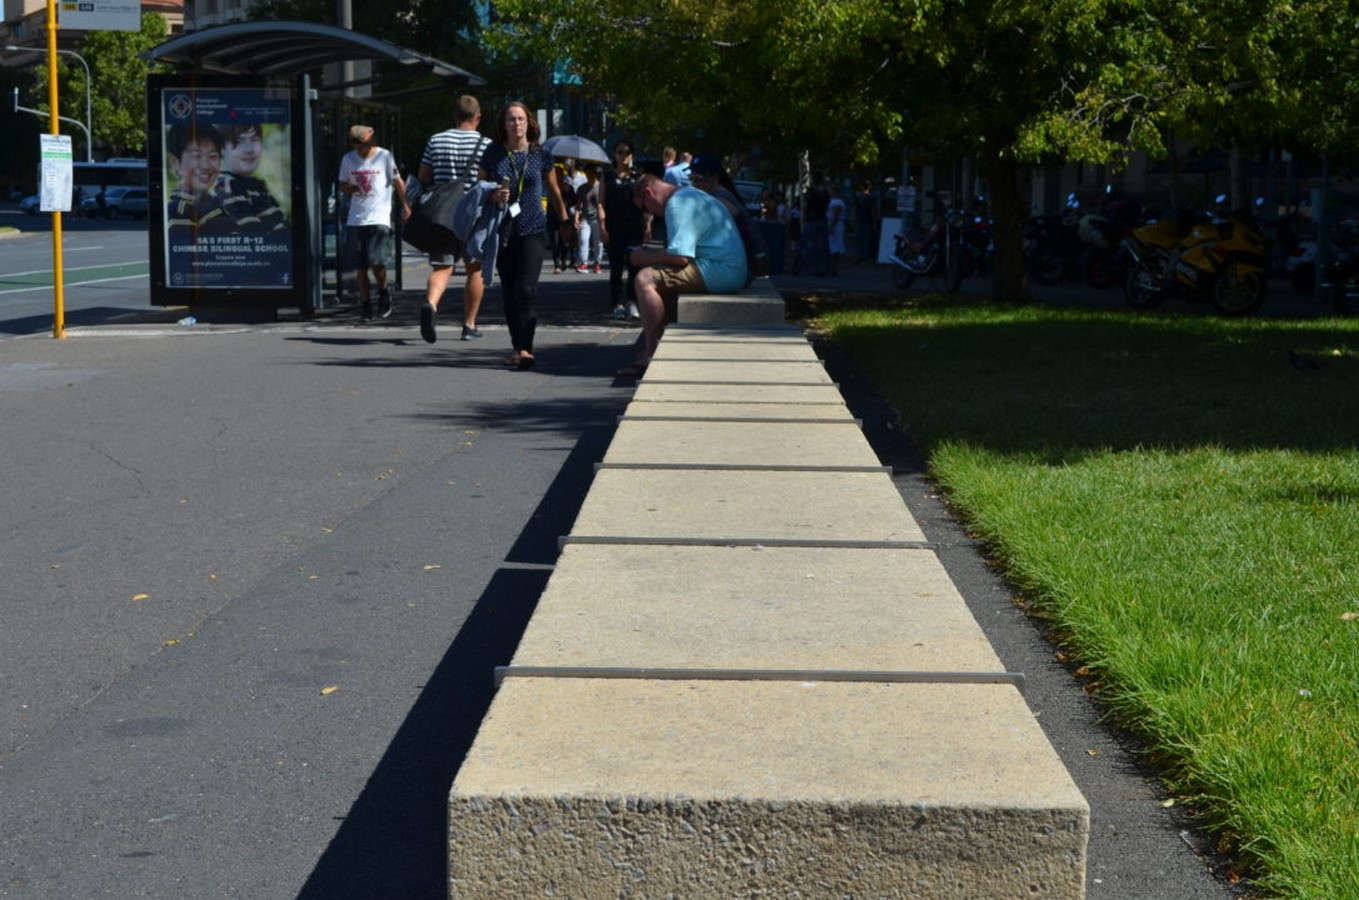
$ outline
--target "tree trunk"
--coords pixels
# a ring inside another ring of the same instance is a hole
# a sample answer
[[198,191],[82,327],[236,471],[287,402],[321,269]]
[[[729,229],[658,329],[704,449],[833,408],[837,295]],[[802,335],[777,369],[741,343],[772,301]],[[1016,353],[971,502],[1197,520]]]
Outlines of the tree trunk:
[[988,141],[979,160],[991,193],[991,213],[993,218],[995,251],[993,271],[993,301],[1026,303],[1032,299],[1024,254],[1022,224],[1024,204],[1020,195],[1019,170],[1012,158],[1000,154],[1000,141]]

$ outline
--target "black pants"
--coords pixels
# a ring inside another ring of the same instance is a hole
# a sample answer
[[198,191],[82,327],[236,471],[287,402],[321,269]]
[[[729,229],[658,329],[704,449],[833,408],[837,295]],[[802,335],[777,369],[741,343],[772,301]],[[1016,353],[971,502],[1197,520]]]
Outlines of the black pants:
[[535,304],[537,287],[545,254],[545,234],[538,233],[512,237],[507,245],[499,250],[496,260],[496,268],[500,279],[507,324],[514,350],[532,352],[537,320]]
[[[610,269],[609,276],[611,302],[614,307],[628,303],[636,303],[635,283],[636,273],[630,260],[629,246],[641,243],[641,235],[630,238],[615,238],[610,234],[611,239],[607,245],[607,252]],[[625,301],[623,283],[626,269],[626,299]]]

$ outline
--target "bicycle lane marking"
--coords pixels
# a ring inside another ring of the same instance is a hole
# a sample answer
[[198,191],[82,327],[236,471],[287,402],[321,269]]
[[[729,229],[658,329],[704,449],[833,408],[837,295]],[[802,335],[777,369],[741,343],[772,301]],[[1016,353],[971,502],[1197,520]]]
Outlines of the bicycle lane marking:
[[[136,262],[65,270],[64,286],[74,286],[141,277],[149,275],[149,264],[145,262]],[[14,273],[0,277],[0,295],[53,288],[53,269]]]

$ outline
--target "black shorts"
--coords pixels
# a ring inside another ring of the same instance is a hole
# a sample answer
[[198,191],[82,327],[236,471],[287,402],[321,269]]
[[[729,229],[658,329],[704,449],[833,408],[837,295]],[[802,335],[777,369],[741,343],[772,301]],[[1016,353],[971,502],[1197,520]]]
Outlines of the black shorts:
[[346,245],[350,261],[355,268],[385,268],[390,265],[392,256],[391,228],[384,225],[363,225],[347,227]]

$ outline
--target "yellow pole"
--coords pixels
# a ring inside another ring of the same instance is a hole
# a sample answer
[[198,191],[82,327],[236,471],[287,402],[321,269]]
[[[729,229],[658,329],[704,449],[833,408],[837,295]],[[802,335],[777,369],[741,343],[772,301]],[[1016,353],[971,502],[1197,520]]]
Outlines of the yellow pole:
[[[59,100],[57,70],[57,37],[58,25],[56,11],[56,0],[47,0],[47,26],[50,135],[59,135]],[[62,237],[61,211],[53,211],[52,222],[54,293],[54,319],[53,338],[66,339],[64,316]]]

